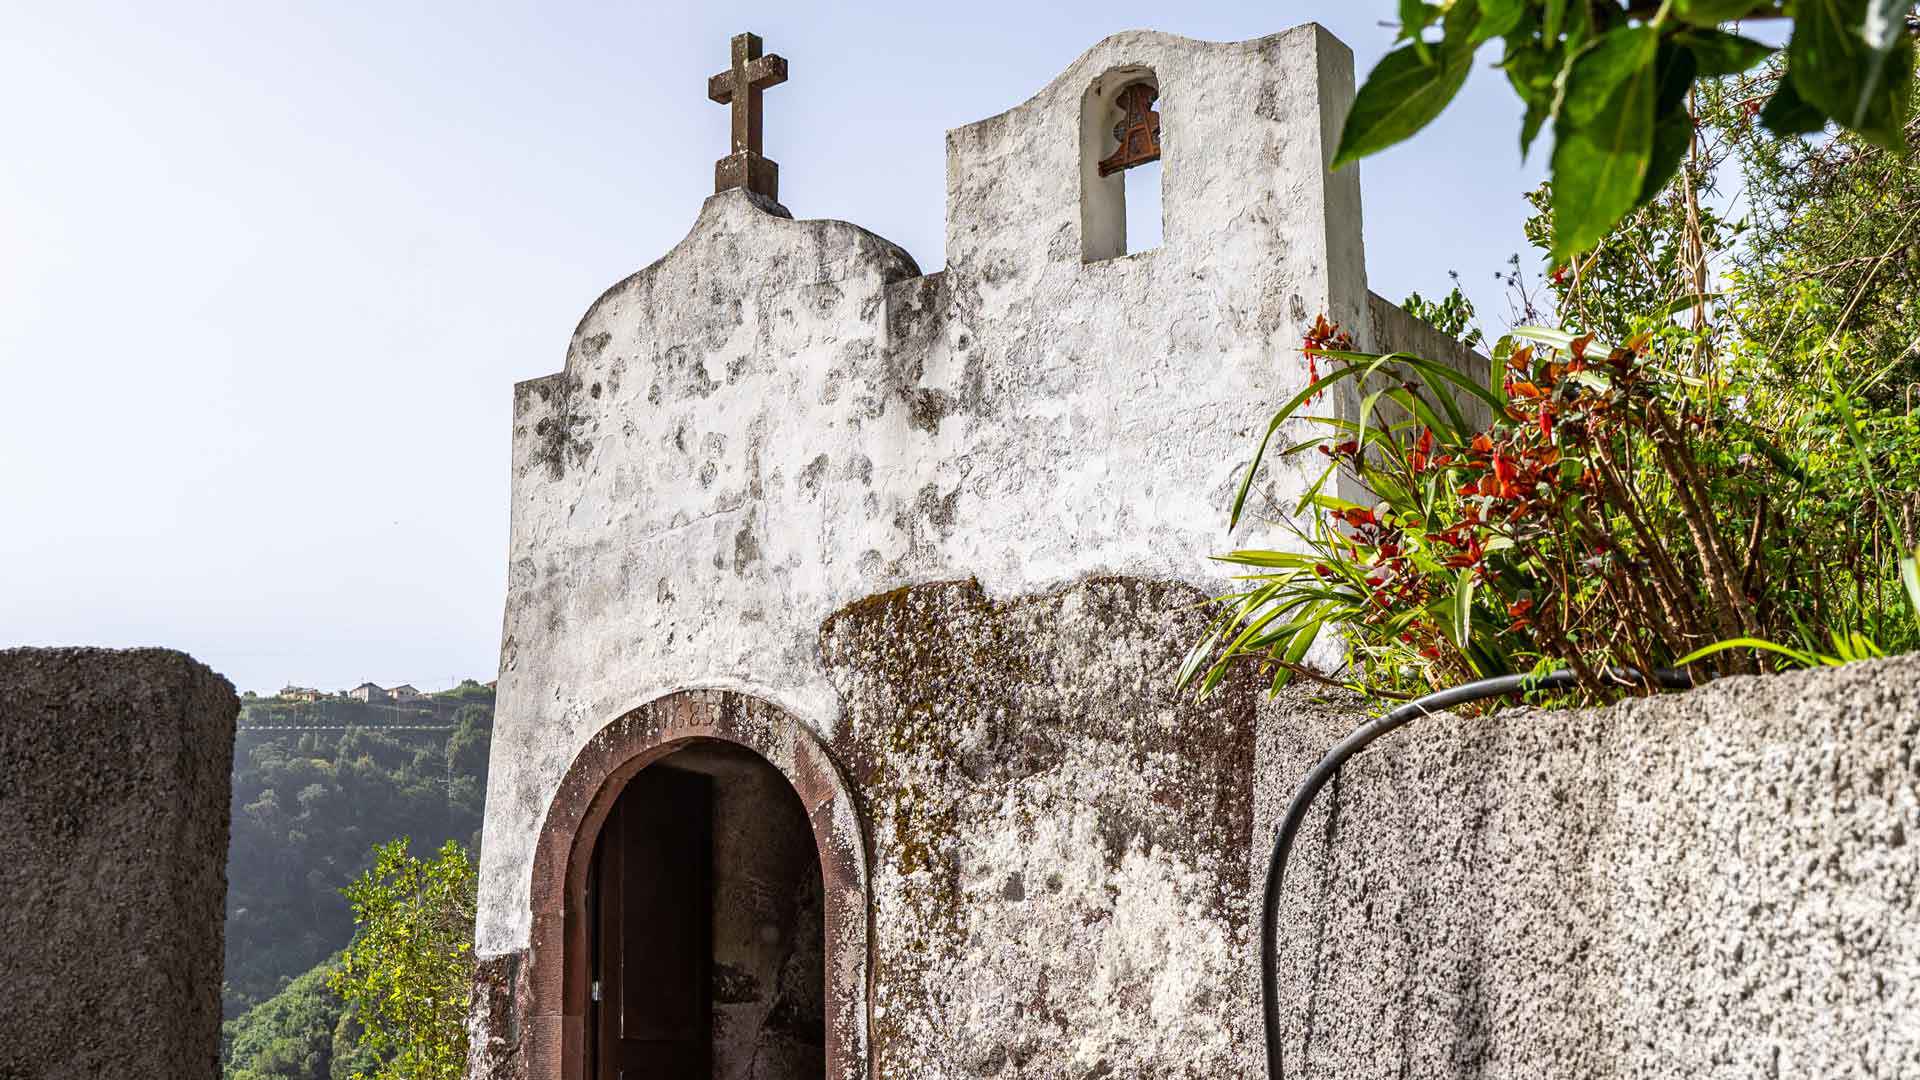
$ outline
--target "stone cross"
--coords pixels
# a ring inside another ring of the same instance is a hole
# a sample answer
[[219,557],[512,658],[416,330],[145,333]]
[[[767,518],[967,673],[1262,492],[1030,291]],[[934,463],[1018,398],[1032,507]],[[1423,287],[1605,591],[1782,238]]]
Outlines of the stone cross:
[[731,38],[731,68],[710,78],[708,89],[710,100],[731,106],[732,147],[730,155],[715,162],[715,193],[741,187],[778,202],[778,164],[762,156],[762,91],[788,80],[787,60],[778,55],[762,55],[762,40],[756,34],[744,33]]

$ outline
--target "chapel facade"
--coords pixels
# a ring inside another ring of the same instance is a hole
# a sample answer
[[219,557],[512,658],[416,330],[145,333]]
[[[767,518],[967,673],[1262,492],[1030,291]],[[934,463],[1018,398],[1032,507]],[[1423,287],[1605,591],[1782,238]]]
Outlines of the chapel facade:
[[[1249,671],[1201,703],[1174,691],[1174,674],[1206,619],[1196,605],[1225,582],[1207,554],[1285,541],[1258,519],[1229,536],[1224,508],[1269,413],[1307,379],[1301,337],[1317,314],[1355,330],[1363,345],[1454,356],[1460,348],[1367,291],[1357,170],[1326,170],[1354,87],[1351,52],[1319,26],[1231,44],[1134,31],[1104,39],[1023,105],[948,133],[946,270],[924,275],[908,252],[851,223],[796,219],[778,202],[778,171],[760,147],[758,97],[786,77],[786,63],[745,34],[708,92],[733,111],[734,146],[685,240],[595,300],[573,334],[562,371],[515,387],[510,570],[481,867],[471,1077],[628,1078],[1252,1077],[1259,1053],[1255,920],[1268,824],[1260,795],[1263,729],[1284,721]],[[1158,249],[1127,253],[1126,173],[1159,162],[1164,237]],[[1278,464],[1263,474],[1266,506],[1289,506],[1312,478]]]

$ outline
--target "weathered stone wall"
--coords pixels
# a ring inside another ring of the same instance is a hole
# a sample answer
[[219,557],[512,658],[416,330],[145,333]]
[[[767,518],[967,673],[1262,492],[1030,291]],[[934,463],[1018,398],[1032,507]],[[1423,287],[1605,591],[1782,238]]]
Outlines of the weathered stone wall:
[[127,1076],[210,1078],[218,1075],[223,910],[234,728],[239,706],[230,683],[187,656],[168,650],[61,649],[0,650],[0,964],[8,983],[0,999],[0,1079],[25,1080]]
[[[571,848],[618,744],[640,754],[680,732],[677,701],[718,694],[718,715],[779,713],[783,740],[822,747],[862,813],[825,831],[842,861],[826,883],[829,1057],[837,1070],[902,1077],[1222,1076],[1248,1051],[1252,701],[1240,686],[1203,708],[1174,699],[1170,680],[1197,627],[1193,603],[1227,579],[1205,556],[1225,545],[1280,546],[1286,533],[1263,519],[1312,482],[1308,466],[1272,461],[1239,536],[1226,536],[1223,508],[1273,406],[1304,382],[1303,329],[1322,313],[1370,339],[1405,322],[1366,291],[1357,172],[1325,170],[1353,91],[1352,54],[1313,25],[1230,45],[1135,31],[1104,39],[1025,104],[948,133],[947,270],[924,276],[908,253],[850,223],[802,220],[738,189],[708,199],[682,243],[596,300],[573,334],[563,372],[516,387],[509,580],[480,881],[474,1075],[558,1077],[590,1004],[561,974]],[[1157,85],[1165,134],[1162,247],[1116,258],[1089,258],[1120,180],[1090,174],[1110,127],[1102,102],[1139,77]]]
[[[520,385],[515,392],[512,533],[477,944],[483,956],[526,945],[531,842],[567,764],[600,727],[645,701],[686,686],[736,689],[782,705],[826,735],[838,726],[841,704],[817,654],[817,627],[835,609],[899,586],[973,577],[994,597],[1020,597],[1101,573],[1206,583],[1218,578],[1203,556],[1225,541],[1222,511],[1267,410],[1303,377],[1302,324],[1323,310],[1355,327],[1367,319],[1356,173],[1324,169],[1352,88],[1351,54],[1318,26],[1222,45],[1139,31],[1103,40],[1026,104],[948,134],[948,270],[924,277],[907,253],[852,224],[798,220],[737,190],[709,198],[688,237],[661,260],[608,290],[579,323],[562,373]],[[1086,264],[1079,244],[1083,100],[1093,83],[1124,67],[1153,71],[1170,140],[1163,168],[1165,244],[1149,252]],[[1305,487],[1303,471],[1273,469],[1274,497]]]
[[877,1076],[913,1080],[995,1076],[1066,1080],[1090,1077],[1215,1077],[1240,1074],[1254,1035],[1249,934],[1254,686],[1237,679],[1203,705],[1171,689],[1179,663],[1202,624],[1191,588],[1126,579],[1095,579],[1043,596],[996,603],[971,582],[918,586],[866,600],[833,615],[821,632],[822,652],[846,710],[833,746],[853,778],[869,825],[875,958],[873,1042]]
[[[1323,793],[1297,848],[1283,903],[1281,979],[1288,1078],[1537,1077],[1920,1077],[1920,654],[1890,660],[1758,679],[1734,678],[1688,693],[1575,713],[1512,709],[1484,718],[1433,717],[1386,738]],[[1263,731],[1259,835],[1266,838],[1307,767],[1362,717],[1348,705],[1317,705],[1301,695],[1276,705]]]

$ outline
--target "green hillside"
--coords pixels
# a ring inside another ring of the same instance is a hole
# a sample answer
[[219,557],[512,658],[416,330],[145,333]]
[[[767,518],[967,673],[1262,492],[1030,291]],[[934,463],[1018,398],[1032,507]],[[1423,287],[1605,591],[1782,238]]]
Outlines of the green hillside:
[[403,705],[371,705],[336,697],[307,703],[255,697],[245,699],[235,749],[226,928],[225,1014],[232,1019],[277,994],[348,944],[354,924],[339,890],[370,865],[374,844],[409,836],[416,851],[431,851],[450,839],[478,851],[493,703],[492,690],[471,681],[451,692]]

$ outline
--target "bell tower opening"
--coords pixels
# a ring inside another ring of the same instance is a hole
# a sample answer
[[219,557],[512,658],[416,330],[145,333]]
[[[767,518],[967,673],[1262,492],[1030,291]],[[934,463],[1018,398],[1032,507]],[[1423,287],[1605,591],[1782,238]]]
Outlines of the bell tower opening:
[[705,1080],[724,1077],[757,1080],[823,1080],[826,1070],[823,878],[814,835],[799,797],[785,776],[761,756],[735,743],[699,739],[635,774],[615,801],[597,840],[588,879],[590,1076],[598,1080]]
[[1131,66],[1114,69],[1095,80],[1082,101],[1080,138],[1082,261],[1094,262],[1149,250],[1161,245],[1163,232],[1161,176],[1162,124],[1158,106],[1160,91],[1157,78],[1149,68]]

